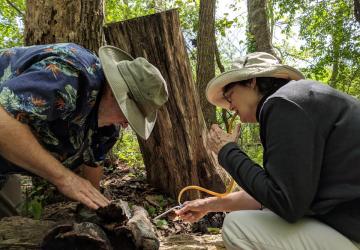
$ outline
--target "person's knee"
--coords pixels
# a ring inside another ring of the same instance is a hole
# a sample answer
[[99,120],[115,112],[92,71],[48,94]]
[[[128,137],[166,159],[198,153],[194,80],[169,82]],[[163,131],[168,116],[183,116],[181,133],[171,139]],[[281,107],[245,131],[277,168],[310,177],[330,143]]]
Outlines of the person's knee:
[[[250,227],[249,226],[249,218],[252,215],[247,211],[236,211],[238,212],[233,212],[226,215],[223,225],[222,230],[222,235],[224,243],[227,249],[239,249],[239,247],[242,249],[248,249],[249,246],[245,239],[249,238],[248,237],[246,228]],[[238,245],[242,244],[243,246]]]

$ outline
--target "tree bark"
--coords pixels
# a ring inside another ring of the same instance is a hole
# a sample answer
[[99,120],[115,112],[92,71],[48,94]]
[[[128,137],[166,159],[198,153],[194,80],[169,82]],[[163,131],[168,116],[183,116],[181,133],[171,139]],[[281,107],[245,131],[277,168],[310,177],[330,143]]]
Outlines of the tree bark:
[[[216,63],[221,73],[225,72],[225,67],[223,65],[221,61],[220,54],[216,41],[215,44],[215,53]],[[228,111],[226,109],[222,108],[221,112],[221,116],[225,126],[226,131],[229,133],[231,132],[230,129],[229,122]]]
[[20,217],[5,217],[0,222],[0,249],[5,249],[10,250],[15,249],[19,250],[36,249],[40,249],[40,244],[43,238],[47,231],[56,226],[56,223],[51,221],[45,221],[33,220],[28,218]]
[[357,21],[360,23],[360,0],[354,0],[354,15]]
[[215,75],[215,48],[216,44],[215,35],[215,12],[216,0],[200,0],[199,21],[199,28],[197,40],[197,61],[196,80],[196,84],[200,98],[200,102],[206,124],[209,129],[212,124],[216,123],[216,108],[211,104],[207,101],[205,93],[206,87],[208,83]]
[[95,0],[91,1],[83,0],[40,0],[34,1],[26,0],[25,35],[25,45],[41,44],[65,42],[73,42],[81,45],[93,51],[97,52],[99,47],[105,43],[103,31],[102,27],[104,22],[103,0]]
[[100,250],[113,250],[110,242],[104,231],[98,225],[88,222],[81,223],[76,223],[60,225],[47,232],[41,244],[41,250],[52,250],[75,249]]
[[339,41],[337,41],[336,36],[334,33],[332,36],[332,55],[333,53],[332,59],[332,63],[333,63],[332,67],[332,71],[331,76],[328,83],[331,87],[336,88],[338,75],[339,75],[339,70],[341,54],[341,48],[340,46],[341,42]]
[[[160,109],[157,122],[151,137],[146,142],[138,137],[146,169],[148,181],[152,185],[175,197],[182,188],[190,184],[199,185],[219,191],[224,191],[223,178],[226,178],[222,169],[218,168],[214,158],[206,147],[206,135],[207,131],[201,110],[195,86],[192,79],[190,65],[180,27],[179,17],[176,9],[152,15],[112,24],[105,28],[106,40],[111,44],[121,48],[135,57],[142,56],[146,58],[159,69],[168,84],[169,100],[165,106]],[[198,192],[191,192],[190,197],[195,198],[199,197]]]
[[252,45],[249,52],[266,52],[275,56],[280,60],[275,51],[272,45],[272,39],[268,20],[267,11],[267,0],[247,0],[248,14],[248,23],[250,44]]

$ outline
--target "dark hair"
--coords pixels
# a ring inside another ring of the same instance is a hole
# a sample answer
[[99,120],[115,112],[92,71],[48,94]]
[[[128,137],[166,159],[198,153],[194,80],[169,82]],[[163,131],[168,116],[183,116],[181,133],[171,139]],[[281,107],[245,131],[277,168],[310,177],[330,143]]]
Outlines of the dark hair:
[[[287,79],[270,77],[257,77],[256,80],[256,84],[261,95],[266,96],[271,94],[286,84],[291,80]],[[252,79],[249,79],[241,81],[233,82],[223,87],[223,93],[226,93],[232,88],[236,85],[240,85],[244,86],[249,85]]]

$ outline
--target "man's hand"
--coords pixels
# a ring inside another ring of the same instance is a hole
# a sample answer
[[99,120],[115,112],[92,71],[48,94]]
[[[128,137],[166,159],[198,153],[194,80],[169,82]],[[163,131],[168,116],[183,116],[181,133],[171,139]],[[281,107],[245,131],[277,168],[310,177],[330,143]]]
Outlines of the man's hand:
[[213,124],[209,132],[208,137],[208,143],[210,148],[214,153],[218,154],[221,148],[230,142],[235,142],[238,140],[240,133],[240,129],[241,127],[239,123],[231,135],[222,130],[217,124]]
[[79,201],[90,208],[96,209],[100,207],[106,206],[109,202],[97,189],[90,184],[90,182],[78,176],[66,168],[39,143],[29,126],[18,121],[8,114],[0,105],[0,155],[9,161],[51,182],[66,196],[77,201]]
[[188,201],[184,203],[184,207],[174,212],[179,216],[184,220],[192,223],[196,222],[206,215],[209,211],[210,213],[209,206],[210,200],[206,198],[204,199],[199,199],[191,201]]
[[101,207],[107,206],[110,202],[107,198],[100,193],[89,181],[75,174],[70,171],[68,171],[65,177],[55,183],[54,183],[57,187],[59,191],[69,198],[80,202],[92,209],[97,209]]

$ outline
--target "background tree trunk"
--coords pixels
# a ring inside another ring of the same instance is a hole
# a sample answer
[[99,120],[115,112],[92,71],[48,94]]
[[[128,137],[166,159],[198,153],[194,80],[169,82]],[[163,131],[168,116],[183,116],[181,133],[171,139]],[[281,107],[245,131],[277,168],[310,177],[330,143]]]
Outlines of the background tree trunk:
[[249,40],[250,47],[248,52],[266,52],[275,56],[280,60],[280,59],[276,54],[274,49],[272,45],[272,39],[268,20],[267,11],[267,0],[248,0],[247,3],[248,10],[248,14]]
[[360,0],[354,0],[354,15],[357,21],[360,23]]
[[200,0],[199,21],[199,27],[197,41],[197,61],[196,80],[196,84],[200,98],[200,102],[203,113],[207,127],[209,128],[212,124],[216,123],[216,108],[211,104],[207,101],[205,93],[206,88],[207,84],[215,75],[215,48],[216,44],[215,35],[215,12],[216,0]]
[[95,0],[91,1],[83,0],[40,0],[34,1],[26,0],[25,32],[24,36],[26,45],[41,44],[65,42],[73,42],[81,45],[97,53],[99,47],[105,43],[103,31],[104,17],[103,4],[103,0]]
[[[157,123],[151,137],[146,141],[139,138],[139,142],[147,172],[147,177],[150,184],[161,189],[175,197],[182,188],[190,184],[199,185],[220,191],[224,191],[224,184],[222,178],[224,173],[222,169],[218,168],[206,145],[206,128],[194,84],[192,79],[190,65],[180,27],[179,17],[176,9],[152,15],[112,24],[105,28],[105,36],[109,44],[119,47],[136,57],[142,56],[146,58],[160,70],[168,84],[169,100],[159,113]],[[199,197],[198,193],[192,191],[189,197],[194,198]]]

